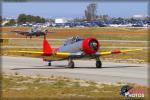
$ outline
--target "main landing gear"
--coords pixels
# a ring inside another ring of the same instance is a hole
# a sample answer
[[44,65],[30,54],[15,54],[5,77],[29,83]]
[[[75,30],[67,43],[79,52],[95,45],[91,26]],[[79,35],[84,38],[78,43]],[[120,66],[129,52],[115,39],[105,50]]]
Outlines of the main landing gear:
[[98,56],[96,59],[96,68],[102,68],[102,63],[100,59],[99,58]]
[[[102,63],[100,59],[99,58],[98,56],[96,59],[96,68],[102,68]],[[74,68],[75,65],[72,59],[70,57],[68,65],[69,68]],[[48,64],[48,66],[51,66],[51,61],[49,61]]]
[[69,68],[74,68],[74,63],[72,59],[70,57],[68,65]]

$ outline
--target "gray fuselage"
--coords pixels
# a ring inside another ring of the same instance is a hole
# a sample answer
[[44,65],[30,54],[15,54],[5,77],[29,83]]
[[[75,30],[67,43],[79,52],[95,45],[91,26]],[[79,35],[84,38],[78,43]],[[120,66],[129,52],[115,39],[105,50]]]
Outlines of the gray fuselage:
[[79,52],[83,50],[83,45],[82,47],[83,40],[75,42],[74,43],[66,44],[65,44],[59,48],[59,51],[62,52],[66,52],[75,53]]

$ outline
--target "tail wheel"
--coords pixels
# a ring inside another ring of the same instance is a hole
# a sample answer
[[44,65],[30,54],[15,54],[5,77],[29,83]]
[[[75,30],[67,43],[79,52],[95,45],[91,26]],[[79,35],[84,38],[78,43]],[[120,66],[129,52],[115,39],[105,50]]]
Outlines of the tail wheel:
[[50,63],[49,61],[48,66],[51,66],[51,62]]
[[102,62],[100,61],[96,61],[96,68],[102,68]]
[[74,62],[72,61],[70,61],[68,65],[69,68],[74,68]]

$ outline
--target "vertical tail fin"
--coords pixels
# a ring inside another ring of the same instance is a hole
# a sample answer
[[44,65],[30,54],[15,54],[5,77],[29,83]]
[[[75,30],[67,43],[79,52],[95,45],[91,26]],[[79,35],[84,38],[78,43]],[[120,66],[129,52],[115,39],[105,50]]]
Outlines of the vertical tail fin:
[[43,44],[43,51],[45,56],[51,56],[53,52],[53,51],[49,43],[48,44],[48,40],[45,38],[44,37]]

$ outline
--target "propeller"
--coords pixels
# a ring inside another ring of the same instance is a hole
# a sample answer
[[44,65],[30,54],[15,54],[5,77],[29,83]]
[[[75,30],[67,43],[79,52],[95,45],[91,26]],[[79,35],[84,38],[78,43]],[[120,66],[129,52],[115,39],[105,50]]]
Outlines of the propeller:
[[96,40],[91,40],[89,44],[90,48],[94,49],[92,50],[97,50],[98,48],[98,44]]

